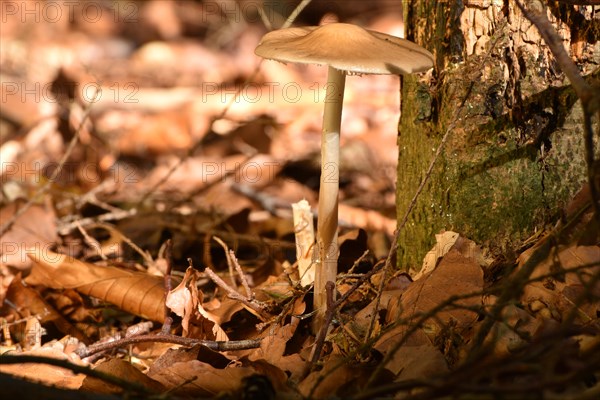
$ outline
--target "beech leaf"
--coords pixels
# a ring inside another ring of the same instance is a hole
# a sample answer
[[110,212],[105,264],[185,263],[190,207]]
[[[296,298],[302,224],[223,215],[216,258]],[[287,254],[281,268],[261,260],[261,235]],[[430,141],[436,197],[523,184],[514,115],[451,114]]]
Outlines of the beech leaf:
[[43,251],[36,249],[28,251],[28,255],[35,263],[31,274],[24,280],[31,285],[39,285],[55,289],[74,289],[82,294],[92,296],[113,304],[122,310],[153,321],[160,322],[164,321],[164,308],[165,296],[162,278],[135,271],[129,271],[113,267],[103,267],[81,261],[71,257],[46,250]]

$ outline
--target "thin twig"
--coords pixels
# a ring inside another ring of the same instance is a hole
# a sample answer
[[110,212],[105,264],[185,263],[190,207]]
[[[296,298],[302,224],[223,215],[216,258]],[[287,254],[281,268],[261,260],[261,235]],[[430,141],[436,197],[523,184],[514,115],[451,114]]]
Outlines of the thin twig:
[[87,231],[77,222],[79,221],[75,221],[75,225],[83,237],[83,238],[87,245],[91,247],[93,249],[97,249],[97,253],[101,258],[103,261],[107,261],[108,257],[105,255],[101,245],[97,239],[91,237]]
[[251,289],[248,281],[237,259],[233,250],[229,250],[229,254],[228,256],[231,260],[234,266],[236,271],[240,277],[241,282],[246,292],[246,297],[250,300],[254,300],[254,294]]
[[226,258],[232,279],[232,284],[236,282],[233,272],[234,268],[235,269],[246,292],[246,299],[250,301],[254,300],[254,294],[251,289],[248,281],[237,259],[233,250],[231,250],[223,240],[216,236],[211,237],[220,244],[224,250],[226,254]]
[[261,5],[258,9],[259,16],[261,17],[261,20],[269,32],[270,31],[272,30],[272,26],[271,22],[268,18],[267,14],[264,9],[264,4],[261,3]]
[[89,224],[89,228],[101,228],[107,230],[112,235],[126,243],[128,245],[137,253],[142,257],[148,266],[154,264],[155,261],[153,260],[151,255],[146,251],[143,250],[130,239],[121,232],[114,226],[107,223],[98,222]]
[[[129,210],[122,210],[118,209],[114,211],[94,217],[81,218],[74,221],[72,221],[72,218],[63,218],[60,222],[57,230],[60,235],[66,235],[74,229],[76,229],[78,225],[82,226],[86,226],[100,223],[109,221],[120,220],[134,216],[137,214],[137,209],[134,208]],[[70,220],[72,222],[65,222]]]
[[216,351],[227,351],[251,349],[260,347],[261,339],[257,339],[233,341],[218,341],[202,340],[184,337],[168,334],[154,334],[150,335],[143,335],[128,337],[108,343],[103,343],[91,345],[84,349],[77,350],[76,353],[82,358],[86,358],[94,354],[138,343],[152,342],[171,343],[186,346],[202,345]]
[[254,299],[249,299],[243,296],[230,286],[224,281],[213,271],[207,266],[204,271],[208,276],[211,280],[221,288],[226,291],[229,298],[239,301],[243,304],[251,309],[256,312],[256,316],[263,322],[265,322],[269,319],[263,315],[265,307],[261,303]]
[[236,286],[236,280],[234,272],[234,268],[232,259],[229,256],[229,248],[225,242],[223,240],[216,236],[211,236],[211,238],[217,242],[223,249],[225,253],[225,256],[232,284]]
[[302,12],[304,8],[310,4],[312,0],[302,0],[290,14],[284,23],[281,27],[281,29],[285,29],[291,26],[300,13]]
[[[383,263],[374,266],[370,271],[363,275],[345,292],[343,296],[342,296],[334,303],[334,307],[338,307],[342,305],[363,283],[369,279],[382,268]],[[355,261],[355,264],[359,263],[368,255],[369,251],[365,250],[361,256]]]
[[209,277],[212,281],[227,292],[228,297],[240,301],[244,302],[248,302],[248,299],[247,299],[236,291],[235,289],[230,286],[221,278],[210,268],[206,267],[204,271]]

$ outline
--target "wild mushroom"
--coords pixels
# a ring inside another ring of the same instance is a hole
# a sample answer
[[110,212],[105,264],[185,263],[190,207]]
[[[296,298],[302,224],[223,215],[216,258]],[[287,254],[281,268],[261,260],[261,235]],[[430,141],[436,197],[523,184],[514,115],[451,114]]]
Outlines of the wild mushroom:
[[339,174],[339,152],[341,117],[346,74],[407,74],[425,71],[433,67],[433,57],[430,52],[410,41],[378,32],[366,30],[358,26],[342,23],[333,23],[317,27],[299,27],[276,30],[264,35],[254,53],[264,58],[285,62],[328,65],[328,78],[326,88],[322,134],[321,174],[318,211],[317,241],[320,257],[315,278],[314,297],[314,306],[317,311],[317,321],[322,320],[326,306],[326,297],[325,286],[328,281],[336,282],[338,252],[337,241]]

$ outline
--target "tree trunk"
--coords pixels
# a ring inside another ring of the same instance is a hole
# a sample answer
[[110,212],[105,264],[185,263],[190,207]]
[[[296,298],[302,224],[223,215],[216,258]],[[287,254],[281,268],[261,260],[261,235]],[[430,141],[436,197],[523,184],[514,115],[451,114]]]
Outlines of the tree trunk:
[[[513,0],[473,0],[469,1],[413,0],[404,5],[406,37],[432,51],[437,59],[433,74],[427,77],[403,76],[401,115],[399,130],[399,155],[397,201],[398,219],[402,220],[444,134],[454,120],[462,102],[466,100],[442,153],[400,236],[398,260],[400,268],[419,268],[425,254],[435,242],[435,234],[443,230],[454,230],[497,252],[509,255],[529,237],[559,217],[561,207],[586,180],[581,106],[568,81],[556,65],[553,57],[534,26],[521,13]],[[600,58],[600,7],[570,5],[549,1],[548,16],[562,38],[569,53],[587,79],[598,79]]]

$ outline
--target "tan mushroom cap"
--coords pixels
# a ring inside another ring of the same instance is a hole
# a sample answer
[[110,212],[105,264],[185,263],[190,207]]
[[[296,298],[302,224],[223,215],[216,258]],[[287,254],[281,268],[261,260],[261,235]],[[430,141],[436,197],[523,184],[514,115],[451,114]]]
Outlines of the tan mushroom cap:
[[261,41],[255,50],[255,54],[264,58],[285,62],[328,65],[339,70],[359,74],[407,74],[426,71],[433,66],[433,54],[411,41],[375,31],[366,30],[358,26],[344,23],[332,23],[317,27],[300,27],[290,28],[273,31],[264,35]]

